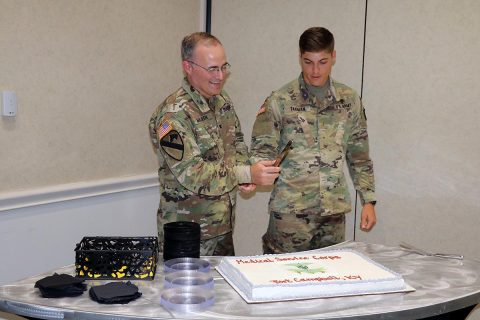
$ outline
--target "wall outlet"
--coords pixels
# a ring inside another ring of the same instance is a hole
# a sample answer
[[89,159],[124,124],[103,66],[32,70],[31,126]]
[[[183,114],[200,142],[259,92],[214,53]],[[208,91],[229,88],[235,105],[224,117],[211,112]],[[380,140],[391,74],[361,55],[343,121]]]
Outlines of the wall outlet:
[[14,91],[3,91],[2,96],[2,115],[4,116],[8,116],[13,117],[11,116],[16,116],[17,110],[17,100],[16,95]]

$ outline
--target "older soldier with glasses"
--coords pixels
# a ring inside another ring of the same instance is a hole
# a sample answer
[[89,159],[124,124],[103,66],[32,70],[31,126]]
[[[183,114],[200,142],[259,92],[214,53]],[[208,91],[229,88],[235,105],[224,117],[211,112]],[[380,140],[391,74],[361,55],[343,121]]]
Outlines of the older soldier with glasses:
[[207,33],[200,32],[184,37],[181,49],[183,70],[186,76],[180,88],[164,100],[153,114],[150,121],[151,140],[157,152],[160,165],[159,176],[161,196],[157,217],[157,225],[161,249],[163,240],[163,224],[175,221],[191,221],[199,223],[201,227],[201,238],[200,255],[234,255],[233,234],[237,190],[245,192],[253,191],[257,185],[271,185],[278,176],[279,168],[273,166],[274,161],[267,160],[250,165],[248,151],[240,125],[231,100],[223,88],[230,70],[223,46],[217,38]]

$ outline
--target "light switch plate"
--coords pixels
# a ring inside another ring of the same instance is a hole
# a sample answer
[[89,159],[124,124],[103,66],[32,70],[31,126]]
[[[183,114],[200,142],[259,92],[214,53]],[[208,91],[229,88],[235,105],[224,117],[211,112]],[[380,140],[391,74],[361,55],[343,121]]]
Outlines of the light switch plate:
[[2,115],[4,116],[8,116],[13,117],[11,116],[16,116],[17,110],[17,100],[16,95],[14,91],[3,91],[2,96]]

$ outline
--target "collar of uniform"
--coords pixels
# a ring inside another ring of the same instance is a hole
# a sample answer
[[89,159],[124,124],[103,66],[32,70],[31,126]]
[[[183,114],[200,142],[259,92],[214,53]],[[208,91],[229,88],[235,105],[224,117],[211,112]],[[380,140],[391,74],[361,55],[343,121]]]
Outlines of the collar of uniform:
[[208,101],[189,83],[187,78],[184,78],[182,85],[182,87],[192,99],[193,101],[199,108],[203,113],[205,113],[211,110],[209,107]]
[[[308,91],[307,86],[303,77],[303,73],[301,73],[298,79],[300,90],[301,95],[304,101],[309,101],[313,103],[315,102],[315,96]],[[334,86],[334,81],[330,75],[328,80],[329,84],[329,87],[327,93],[327,97],[326,97],[329,102],[335,102],[339,100],[338,97],[337,93]]]

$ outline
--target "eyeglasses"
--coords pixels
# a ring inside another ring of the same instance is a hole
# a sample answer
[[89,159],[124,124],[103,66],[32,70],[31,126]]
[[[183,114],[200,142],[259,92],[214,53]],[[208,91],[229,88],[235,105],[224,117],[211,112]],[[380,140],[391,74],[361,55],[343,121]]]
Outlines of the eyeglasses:
[[228,62],[221,66],[222,67],[216,66],[212,66],[207,68],[200,65],[190,60],[187,60],[188,62],[197,66],[205,70],[209,73],[212,74],[217,73],[221,71],[222,73],[226,73],[230,71],[231,66]]

